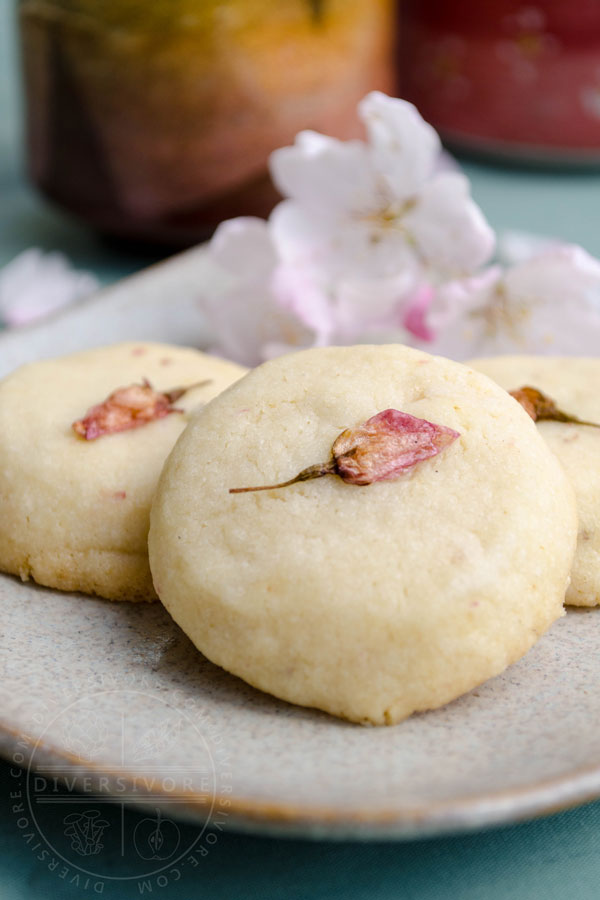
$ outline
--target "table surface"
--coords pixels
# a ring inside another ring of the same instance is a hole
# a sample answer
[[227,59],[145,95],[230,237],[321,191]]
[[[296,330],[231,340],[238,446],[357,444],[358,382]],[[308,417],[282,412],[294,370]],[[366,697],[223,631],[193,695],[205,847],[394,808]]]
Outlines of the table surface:
[[[533,822],[474,834],[398,844],[386,843],[359,844],[269,839],[223,832],[197,868],[170,872],[166,884],[155,881],[143,891],[164,898],[206,896],[217,898],[341,898],[345,900],[401,897],[405,900],[458,897],[462,900],[507,900],[514,897],[553,900],[572,896],[585,900],[598,897],[600,878],[600,806],[599,802]],[[26,182],[22,170],[17,65],[12,1],[0,0],[0,266],[29,245],[64,250],[76,265],[93,270],[106,284],[158,258],[112,248],[77,222],[43,202]],[[516,228],[555,236],[581,244],[589,251],[600,256],[600,174],[527,171],[464,161],[464,167],[472,182],[474,195],[495,229]],[[72,873],[48,867],[11,810],[18,771],[0,762],[0,894],[4,900],[27,898],[70,898],[85,894],[121,898],[140,896],[140,883],[115,880],[99,886],[72,883]],[[114,858],[114,875],[125,874],[120,858]],[[194,826],[181,826],[190,838]]]

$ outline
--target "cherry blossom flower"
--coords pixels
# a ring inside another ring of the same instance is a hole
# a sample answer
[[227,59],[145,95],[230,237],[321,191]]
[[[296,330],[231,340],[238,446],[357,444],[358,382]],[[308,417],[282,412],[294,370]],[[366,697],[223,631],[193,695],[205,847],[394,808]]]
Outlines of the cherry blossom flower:
[[581,355],[586,354],[595,355],[600,342],[600,263],[579,247],[564,244],[504,270],[496,265],[466,280],[449,282],[431,290],[423,317],[423,327],[428,331],[430,340],[412,341],[431,352],[459,359],[477,356],[512,353]]
[[[443,156],[438,136],[411,104],[374,92],[359,105],[359,115],[366,125],[367,141],[340,141],[308,130],[299,134],[294,145],[273,152],[270,167],[275,183],[286,198],[275,207],[268,222],[250,218],[231,220],[218,227],[210,246],[211,258],[233,278],[224,293],[203,298],[203,307],[216,333],[216,351],[250,365],[292,349],[373,339],[392,333],[401,338],[414,329],[417,337],[426,337],[422,319],[417,323],[413,299],[423,285],[468,275],[489,258],[495,240],[479,209],[470,198],[468,181]],[[407,308],[413,309],[408,318],[402,319]]]
[[494,247],[494,235],[470,195],[468,180],[459,172],[435,170],[442,146],[436,133],[421,117],[412,104],[373,91],[359,104],[358,112],[367,129],[367,142],[357,140],[345,142],[310,131],[300,132],[294,145],[273,152],[270,163],[273,180],[286,199],[272,213],[271,222],[274,243],[283,259],[325,268],[332,276],[349,275],[365,280],[394,277],[409,272],[417,281],[424,269],[438,277],[448,278],[468,274],[487,261]]
[[242,217],[221,223],[208,247],[212,260],[230,276],[230,282],[222,293],[207,295],[200,300],[215,333],[213,351],[250,366],[283,353],[309,347],[348,343],[371,338],[376,340],[400,326],[398,308],[414,291],[414,280],[408,272],[401,272],[395,277],[366,280],[344,277],[335,278],[315,265],[280,260],[269,224],[259,218]]
[[331,323],[326,299],[319,287],[302,268],[282,264],[279,259],[266,221],[258,218],[240,217],[223,223],[217,228],[209,247],[211,258],[233,278],[223,293],[206,295],[201,302],[215,333],[214,351],[244,364],[253,366],[267,359],[295,349],[325,345],[331,341]]
[[276,150],[271,157],[271,176],[284,197],[266,221],[244,218],[221,224],[210,245],[211,258],[230,276],[229,286],[221,295],[205,297],[204,308],[216,331],[218,352],[250,365],[291,349],[383,339],[402,341],[457,359],[506,352],[595,354],[600,334],[600,263],[578,248],[518,232],[506,235],[499,248],[499,264],[486,267],[494,246],[494,235],[471,197],[467,178],[440,161],[440,139],[412,105],[374,91],[359,104],[358,113],[365,126],[366,140],[342,141],[310,131],[301,132],[293,145]]
[[58,252],[46,253],[37,248],[31,248],[21,253],[0,270],[0,320],[10,326],[21,326],[46,316],[87,296],[99,288],[99,283],[93,275],[87,272],[74,270],[65,256]]

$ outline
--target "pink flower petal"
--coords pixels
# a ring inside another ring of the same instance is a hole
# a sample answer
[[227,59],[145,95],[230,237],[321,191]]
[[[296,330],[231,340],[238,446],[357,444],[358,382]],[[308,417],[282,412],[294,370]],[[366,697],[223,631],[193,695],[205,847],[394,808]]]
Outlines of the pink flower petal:
[[479,208],[471,198],[469,181],[463,174],[455,172],[444,172],[435,176],[423,186],[412,209],[404,216],[404,222],[425,260],[435,269],[450,276],[462,275],[471,272],[488,260],[494,250],[495,236]]
[[430,342],[434,340],[436,336],[435,332],[427,325],[427,313],[433,302],[435,294],[433,287],[430,285],[423,285],[416,292],[411,299],[409,305],[405,311],[403,319],[403,327],[417,338],[426,342]]
[[72,428],[76,434],[86,440],[94,440],[104,435],[108,435],[138,428],[176,412],[183,412],[173,406],[174,396],[178,399],[186,391],[182,389],[167,393],[160,393],[154,390],[146,380],[143,384],[134,384],[116,390],[103,402],[90,408],[82,419],[73,423]]
[[209,244],[209,252],[212,259],[223,268],[232,273],[241,277],[250,278],[262,277],[269,273],[277,261],[277,256],[266,220],[255,217],[238,217],[221,223],[216,230]]
[[359,104],[358,112],[366,127],[375,165],[385,180],[396,199],[404,199],[419,191],[424,183],[431,177],[441,146],[440,139],[432,126],[425,122],[414,105],[406,101],[388,96],[378,91],[369,93]]
[[299,324],[314,334],[313,346],[323,346],[327,344],[331,336],[332,330],[332,318],[326,294],[302,266],[293,266],[279,265],[274,271],[271,281],[271,290],[280,308],[287,311],[292,317],[298,320]]
[[343,141],[310,131],[304,131],[296,135],[295,145],[275,150],[270,157],[270,171],[275,185],[284,196],[297,201],[303,206],[329,217],[361,209],[367,213],[376,205],[377,189],[377,178],[372,166],[367,145],[360,140]]
[[437,455],[459,437],[459,433],[450,428],[421,419],[395,409],[388,409],[379,413],[360,426],[344,431],[334,443],[332,451],[336,464],[336,471],[345,482],[357,485],[365,485],[380,481],[393,480],[419,462]]

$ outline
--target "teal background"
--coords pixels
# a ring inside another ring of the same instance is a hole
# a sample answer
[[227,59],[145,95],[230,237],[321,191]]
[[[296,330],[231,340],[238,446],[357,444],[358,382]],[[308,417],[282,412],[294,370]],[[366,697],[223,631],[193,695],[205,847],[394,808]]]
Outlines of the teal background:
[[[597,900],[600,892],[600,802],[530,823],[474,834],[402,843],[337,843],[265,838],[223,832],[196,869],[183,868],[180,880],[143,894],[163,900],[206,898],[213,900],[368,900],[514,900]],[[0,764],[0,796],[3,810],[0,825],[0,893],[2,900],[62,900],[99,896],[70,884],[36,860],[36,854],[25,841],[11,810],[10,790],[14,790],[16,779],[10,777],[8,764]],[[105,882],[102,898],[125,900],[141,896],[137,882]],[[109,860],[113,876],[130,873],[117,854]],[[194,826],[181,824],[182,840],[194,840]],[[132,813],[127,828],[132,830],[143,814]]]
[[[196,870],[183,870],[181,880],[162,888],[155,886],[151,895],[163,898],[192,897],[305,900],[366,898],[370,900],[456,898],[463,900],[504,900],[523,898],[596,900],[600,895],[600,802],[527,824],[475,834],[403,843],[334,843],[265,838],[223,833]],[[18,71],[12,0],[0,0],[0,266],[29,245],[65,251],[76,265],[93,270],[106,284],[159,257],[110,247],[78,223],[42,201],[24,179],[20,129]],[[537,172],[465,162],[465,169],[472,181],[474,195],[495,229],[516,228],[551,235],[582,244],[588,251],[600,256],[600,175],[591,173]],[[71,885],[44,867],[24,840],[11,809],[15,781],[6,763],[0,763],[0,900],[58,899],[95,895]],[[107,883],[101,896],[112,898],[140,897],[139,886],[130,882]],[[126,874],[117,856],[111,862],[114,875]],[[185,836],[193,838],[193,826],[181,826]],[[131,811],[131,828],[139,816]]]

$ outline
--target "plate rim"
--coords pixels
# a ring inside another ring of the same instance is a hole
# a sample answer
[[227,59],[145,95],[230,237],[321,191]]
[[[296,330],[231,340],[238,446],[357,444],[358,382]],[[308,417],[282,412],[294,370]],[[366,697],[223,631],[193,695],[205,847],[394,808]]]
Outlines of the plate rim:
[[[373,840],[409,840],[436,837],[514,824],[557,813],[600,798],[600,764],[580,767],[566,774],[544,779],[528,785],[397,809],[357,807],[353,809],[265,801],[241,795],[228,794],[227,829],[269,835],[338,840],[348,839]],[[119,793],[110,789],[110,783],[119,780],[141,796],[150,796],[174,817],[192,822],[197,821],[199,812],[205,813],[207,802],[213,799],[212,794],[188,790],[189,802],[172,804],[170,795],[162,789],[149,792],[141,779],[118,767],[108,767],[85,760],[45,740],[32,741],[26,734],[11,727],[0,718],[0,756],[27,772],[32,771],[43,774],[44,767],[57,760],[72,767],[70,778],[78,785],[86,780],[98,785],[98,791],[119,801]],[[145,808],[142,800],[138,803],[128,800],[126,805],[139,809]],[[25,761],[16,763],[14,756],[16,746]],[[34,748],[40,762],[33,766]]]

